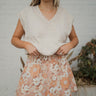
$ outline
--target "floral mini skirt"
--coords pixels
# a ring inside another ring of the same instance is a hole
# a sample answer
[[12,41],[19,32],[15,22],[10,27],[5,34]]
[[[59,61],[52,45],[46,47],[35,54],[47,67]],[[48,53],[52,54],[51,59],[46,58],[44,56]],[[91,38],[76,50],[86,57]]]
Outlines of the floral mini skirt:
[[23,72],[21,74],[18,85],[16,91],[16,96],[72,96],[72,94],[70,93],[77,91],[77,87],[74,76],[72,72],[71,68],[67,59],[65,55],[55,55],[47,56],[43,55],[33,56],[28,55],[27,58],[26,63],[24,67]]

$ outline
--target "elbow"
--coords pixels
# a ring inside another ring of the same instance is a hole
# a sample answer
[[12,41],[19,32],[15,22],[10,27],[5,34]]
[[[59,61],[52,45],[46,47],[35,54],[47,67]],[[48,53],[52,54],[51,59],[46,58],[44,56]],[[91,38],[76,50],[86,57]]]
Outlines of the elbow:
[[77,37],[77,46],[79,43],[79,39]]

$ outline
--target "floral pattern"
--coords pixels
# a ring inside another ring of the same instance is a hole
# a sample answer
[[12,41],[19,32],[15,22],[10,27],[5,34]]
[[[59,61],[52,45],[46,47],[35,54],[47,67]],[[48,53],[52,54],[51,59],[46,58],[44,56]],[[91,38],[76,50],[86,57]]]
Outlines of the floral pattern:
[[71,93],[72,92],[78,91],[77,90],[77,88],[74,76],[73,75],[71,68],[68,61],[67,60],[65,55],[61,56],[63,55],[55,55],[47,56],[43,55],[37,56],[30,56],[30,54],[27,58],[26,65],[25,63],[24,69],[20,77],[18,85],[16,91],[16,96],[72,96]]

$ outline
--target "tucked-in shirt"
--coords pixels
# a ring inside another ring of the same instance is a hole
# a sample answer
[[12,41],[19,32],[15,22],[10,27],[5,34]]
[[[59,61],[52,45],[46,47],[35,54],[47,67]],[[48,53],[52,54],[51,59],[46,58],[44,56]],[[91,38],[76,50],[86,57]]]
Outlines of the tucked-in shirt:
[[[59,6],[57,10],[55,15],[51,18],[53,19],[48,20],[40,10],[38,5],[34,6],[27,6],[24,8],[17,14],[20,20],[22,25],[25,32],[24,37],[23,35],[23,40],[27,41],[33,44],[42,55],[46,55],[47,56],[55,54],[55,53],[62,45],[66,44],[67,37],[68,37],[72,29],[73,20],[74,20],[72,15],[63,7]],[[29,53],[26,50],[24,51],[27,53]]]

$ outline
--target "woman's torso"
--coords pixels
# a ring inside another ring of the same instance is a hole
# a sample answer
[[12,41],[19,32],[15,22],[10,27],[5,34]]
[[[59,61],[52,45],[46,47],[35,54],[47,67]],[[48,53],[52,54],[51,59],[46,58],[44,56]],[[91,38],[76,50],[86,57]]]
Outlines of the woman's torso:
[[[48,21],[43,15],[40,11],[38,7],[38,5],[36,6],[28,6],[22,10],[21,11],[18,15],[19,15],[21,22],[25,31],[25,34],[23,39],[26,41],[28,41],[32,43],[37,49],[41,54],[46,55],[52,55],[57,51],[59,47],[66,43],[67,38],[69,34],[71,31],[73,19],[72,15],[71,15],[62,7],[58,7],[57,13],[56,13],[52,19]],[[25,51],[27,52],[26,49]]]

